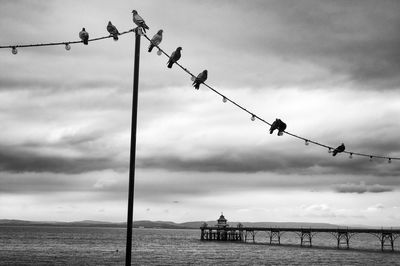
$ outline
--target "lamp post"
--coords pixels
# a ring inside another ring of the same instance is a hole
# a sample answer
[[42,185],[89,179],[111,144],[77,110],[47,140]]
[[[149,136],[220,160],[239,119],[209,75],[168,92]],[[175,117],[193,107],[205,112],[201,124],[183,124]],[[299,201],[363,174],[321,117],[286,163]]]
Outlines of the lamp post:
[[140,32],[141,30],[138,26],[135,30],[135,48],[134,65],[133,88],[132,112],[131,123],[131,132],[130,155],[129,180],[128,204],[127,225],[126,254],[125,266],[131,265],[132,241],[133,214],[134,192],[135,170],[136,146],[137,120],[138,98],[139,67],[140,51]]

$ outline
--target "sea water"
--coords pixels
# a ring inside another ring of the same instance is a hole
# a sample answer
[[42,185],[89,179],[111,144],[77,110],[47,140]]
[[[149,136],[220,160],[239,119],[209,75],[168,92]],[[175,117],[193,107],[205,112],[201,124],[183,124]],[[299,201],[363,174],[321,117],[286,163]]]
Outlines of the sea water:
[[[328,234],[317,234],[313,239],[313,247],[300,247],[300,241],[297,235],[289,233],[282,236],[281,241],[282,245],[268,245],[269,239],[265,232],[260,232],[255,236],[258,244],[231,242],[200,241],[200,230],[133,229],[132,265],[400,265],[400,240],[395,241],[395,252],[380,252],[380,243],[376,237],[362,234],[354,236],[350,242],[350,249],[336,249],[337,242],[334,237]],[[70,227],[13,226],[0,227],[0,265],[124,265],[125,259],[126,229],[118,228]]]

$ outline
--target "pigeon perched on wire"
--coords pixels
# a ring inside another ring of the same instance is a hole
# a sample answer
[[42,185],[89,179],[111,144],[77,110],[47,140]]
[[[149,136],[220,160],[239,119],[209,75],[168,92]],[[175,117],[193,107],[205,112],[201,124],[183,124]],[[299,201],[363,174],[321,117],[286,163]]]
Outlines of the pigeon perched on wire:
[[172,68],[173,64],[177,62],[181,57],[181,52],[182,48],[180,47],[178,47],[171,55],[167,63],[168,64],[167,66],[168,68]]
[[146,24],[142,17],[140,16],[136,10],[132,10],[133,18],[132,18],[134,23],[139,27],[143,29],[144,33],[146,33],[146,29],[150,29],[149,28]]
[[198,75],[195,79],[192,85],[198,90],[201,83],[205,82],[207,79],[208,75],[208,71],[206,70],[205,70],[199,74]]
[[345,146],[343,142],[342,144],[333,150],[332,155],[335,156],[336,156],[337,153],[340,153],[345,151]]
[[276,135],[281,136],[282,136],[284,131],[285,130],[287,126],[282,120],[278,119],[276,119],[272,124],[270,128],[270,134],[272,134],[276,129],[278,130],[278,134]]
[[79,36],[82,41],[83,41],[84,45],[88,45],[89,36],[88,32],[86,32],[85,28],[81,28],[83,29],[79,32]]
[[150,42],[149,49],[148,47],[148,52],[151,52],[154,47],[159,45],[161,43],[162,39],[163,30],[162,29],[158,31],[153,37]]
[[112,21],[109,21],[107,27],[106,27],[108,32],[109,32],[112,37],[113,35],[113,38],[116,42],[118,39],[118,35],[120,34],[118,30],[111,22]]

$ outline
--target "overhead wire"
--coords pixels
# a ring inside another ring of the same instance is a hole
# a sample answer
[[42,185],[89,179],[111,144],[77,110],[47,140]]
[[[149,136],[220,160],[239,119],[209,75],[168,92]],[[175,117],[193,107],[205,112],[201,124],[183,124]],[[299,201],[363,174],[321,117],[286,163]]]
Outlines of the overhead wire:
[[[83,43],[82,39],[78,41],[69,41],[57,42],[39,43],[31,44],[11,45],[0,45],[0,49],[4,49],[9,48],[7,49],[21,48],[32,47],[51,46],[63,45],[72,44]],[[111,35],[106,36],[89,39],[88,42],[92,42],[110,38],[114,37]],[[119,35],[123,35],[134,31],[134,29],[131,29],[120,33]]]
[[[224,102],[228,101],[237,107],[250,115],[253,122],[256,119],[270,126],[273,125],[261,117],[250,111],[246,108],[240,104],[223,94],[216,89],[204,82],[202,84],[210,90],[215,93],[222,97]],[[363,157],[367,157],[371,160],[374,158],[387,159],[389,164],[394,160],[400,160],[400,157],[395,157],[376,155],[344,150],[342,153],[350,154],[350,159],[354,155],[362,156]],[[307,146],[310,143],[322,147],[327,148],[329,153],[335,149],[334,147],[306,138],[295,134],[285,130],[283,132],[290,136],[304,141]],[[193,79],[197,77],[186,68],[178,62],[174,63],[179,66],[182,70],[189,74]],[[155,45],[160,52],[169,58],[172,57],[164,51],[159,45]],[[140,33],[151,43],[151,39],[144,33]]]
[[[17,53],[16,47],[17,48],[36,47],[49,46],[65,45],[67,50],[70,49],[69,45],[72,44],[84,43],[80,40],[78,41],[49,42],[47,43],[23,44],[19,45],[0,45],[0,49],[12,49],[13,54]],[[273,125],[272,124],[253,112],[250,111],[246,108],[240,104],[223,94],[213,87],[204,82],[203,81],[203,85],[213,92],[222,97],[224,102],[228,101],[243,111],[251,115],[251,120],[253,121],[256,119],[270,126]],[[387,159],[389,164],[394,160],[400,160],[400,157],[395,157],[376,155],[369,154],[350,151],[345,150],[343,153],[349,154],[351,159],[353,155],[367,157],[371,160],[374,158]],[[327,148],[329,152],[333,151],[335,148],[331,146],[300,136],[285,130],[283,132],[290,136],[304,141],[307,146],[310,143],[322,147]],[[191,76],[192,80],[196,78],[196,76],[181,64],[179,62],[175,62],[176,65],[184,71]],[[110,34],[111,35],[89,39],[88,42],[92,42],[110,38],[114,37]],[[165,52],[159,45],[155,45],[159,51],[167,57],[170,58],[170,55]],[[123,35],[134,31],[138,28],[134,28],[120,33],[119,35]],[[139,32],[151,43],[151,39],[143,32]]]

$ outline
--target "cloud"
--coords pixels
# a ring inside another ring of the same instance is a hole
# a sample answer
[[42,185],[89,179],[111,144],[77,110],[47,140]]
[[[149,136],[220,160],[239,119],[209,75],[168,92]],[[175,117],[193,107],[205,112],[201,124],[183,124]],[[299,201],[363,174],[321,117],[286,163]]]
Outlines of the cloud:
[[352,183],[340,184],[334,187],[335,191],[339,193],[356,193],[360,194],[367,193],[380,193],[393,191],[394,189],[393,187],[385,186],[378,184],[368,185],[363,182],[361,182],[357,184]]
[[[363,1],[362,5],[352,2],[331,3],[318,1],[308,1],[295,4],[295,8],[287,8],[287,3],[273,1],[272,8],[270,2],[264,4],[271,12],[274,19],[271,30],[264,36],[266,40],[257,43],[266,43],[271,52],[286,59],[292,63],[307,61],[330,70],[332,75],[342,75],[358,84],[371,89],[378,90],[375,86],[385,84],[393,89],[397,89],[399,83],[400,63],[397,59],[400,54],[399,50],[400,40],[397,29],[400,22],[398,14],[400,7],[396,1],[389,1],[381,2],[377,5],[375,1]],[[312,8],[316,12],[309,12]]]
[[[161,27],[166,34],[161,47],[169,54],[179,45],[183,47],[182,64],[196,74],[205,68],[209,70],[209,84],[269,122],[278,117],[287,122],[289,131],[334,147],[344,141],[349,151],[397,157],[400,146],[397,135],[399,123],[398,89],[400,84],[399,41],[399,4],[395,1],[343,1],[325,2],[314,0],[285,2],[276,0],[232,1],[149,1],[134,3],[151,28],[150,36]],[[147,40],[142,38],[143,51],[141,55],[137,147],[137,197],[139,202],[152,203],[151,212],[156,212],[159,204],[167,201],[171,206],[193,208],[193,199],[202,199],[214,194],[235,196],[241,191],[260,194],[276,191],[325,191],[334,189],[341,193],[358,193],[390,198],[396,193],[381,193],[398,190],[400,166],[396,161],[389,165],[386,160],[376,159],[370,163],[368,159],[356,156],[350,161],[345,153],[333,158],[324,148],[312,145],[305,147],[302,141],[286,136],[268,135],[268,126],[255,121],[229,103],[223,105],[220,98],[205,88],[194,92],[189,76],[178,68],[166,69],[166,57],[146,53]],[[67,52],[63,46],[20,48],[17,56],[6,49],[1,49],[3,70],[0,74],[0,119],[2,123],[0,138],[0,193],[10,195],[58,193],[57,197],[67,196],[66,201],[78,201],[73,191],[82,191],[82,199],[90,192],[91,199],[120,200],[125,196],[129,155],[130,120],[132,92],[133,36],[126,34],[119,41],[105,40],[86,45],[76,44]],[[89,1],[84,4],[61,1],[18,1],[6,2],[0,11],[1,44],[33,43],[74,40],[84,25],[93,37],[106,36],[106,24],[110,19],[121,31],[133,27],[130,17],[131,1],[124,0],[115,5],[105,1]],[[330,201],[324,206],[307,203],[309,212],[331,216],[340,214]],[[341,194],[341,199],[355,196]],[[176,209],[169,212],[176,215]]]
[[74,173],[32,172],[17,173],[13,172],[1,172],[0,187],[0,194],[19,195],[42,195],[44,196],[48,194],[52,195],[57,194],[61,198],[63,194],[80,193],[87,193],[87,199],[99,198],[103,197],[103,200],[116,199],[120,199],[124,197],[124,193],[127,192],[126,188],[129,174],[125,172],[123,173],[110,170],[104,170],[81,173]]
[[[367,159],[362,160],[362,158],[351,160],[346,157],[338,159],[334,158],[327,153],[321,154],[321,150],[310,152],[299,151],[299,154],[288,152],[280,151],[275,154],[268,147],[251,149],[247,148],[237,149],[233,147],[227,147],[219,151],[215,151],[211,154],[186,156],[172,153],[170,155],[154,154],[150,156],[140,156],[137,160],[137,166],[144,169],[162,169],[170,171],[213,172],[240,173],[252,173],[263,172],[283,174],[320,175],[338,174],[365,175],[373,173],[378,176],[395,176],[400,173],[400,167],[388,165],[386,161],[381,160],[378,162],[369,163]],[[380,188],[376,187],[374,191],[379,191]]]
[[[397,90],[400,80],[400,64],[397,59],[399,55],[400,38],[398,32],[400,6],[396,1],[382,1],[377,4],[374,0],[345,2],[329,2],[310,0],[297,3],[281,1],[262,1],[242,2],[220,1],[217,6],[214,1],[205,1],[201,4],[188,3],[183,5],[181,13],[174,18],[188,21],[187,27],[175,32],[174,28],[168,30],[174,35],[184,32],[190,38],[179,41],[184,43],[184,60],[196,68],[209,65],[210,78],[215,82],[239,88],[246,86],[257,88],[268,86],[279,87],[304,85],[304,89],[311,88],[324,88],[333,83],[354,83],[354,90],[362,90],[366,88],[377,91],[383,88]],[[220,31],[214,31],[205,23],[199,23],[205,16],[212,25],[218,25]],[[197,54],[208,54],[208,57],[191,58]],[[250,72],[245,70],[250,66],[256,66]],[[206,43],[203,39],[205,35],[209,36]],[[166,22],[166,28],[173,22]],[[241,36],[233,40],[232,36]]]
[[103,155],[87,154],[75,154],[73,157],[68,154],[64,155],[58,152],[54,152],[51,154],[44,154],[39,151],[44,148],[42,147],[37,151],[22,150],[12,146],[1,146],[0,153],[0,170],[10,172],[42,172],[65,173],[75,174],[80,173],[93,171],[111,169],[118,170],[127,169],[127,163],[122,163],[119,161],[114,160],[113,156],[104,154]]
[[303,206],[301,207],[307,211],[331,211],[331,209],[328,205],[324,204],[313,204],[315,205]]
[[385,206],[383,204],[379,203],[374,205],[373,205],[367,208],[367,211],[372,212],[381,211],[385,209]]
[[306,216],[310,217],[327,218],[333,218],[337,216],[337,215],[333,209],[329,206],[325,204],[315,204],[307,206],[302,206],[302,208],[304,211]]

